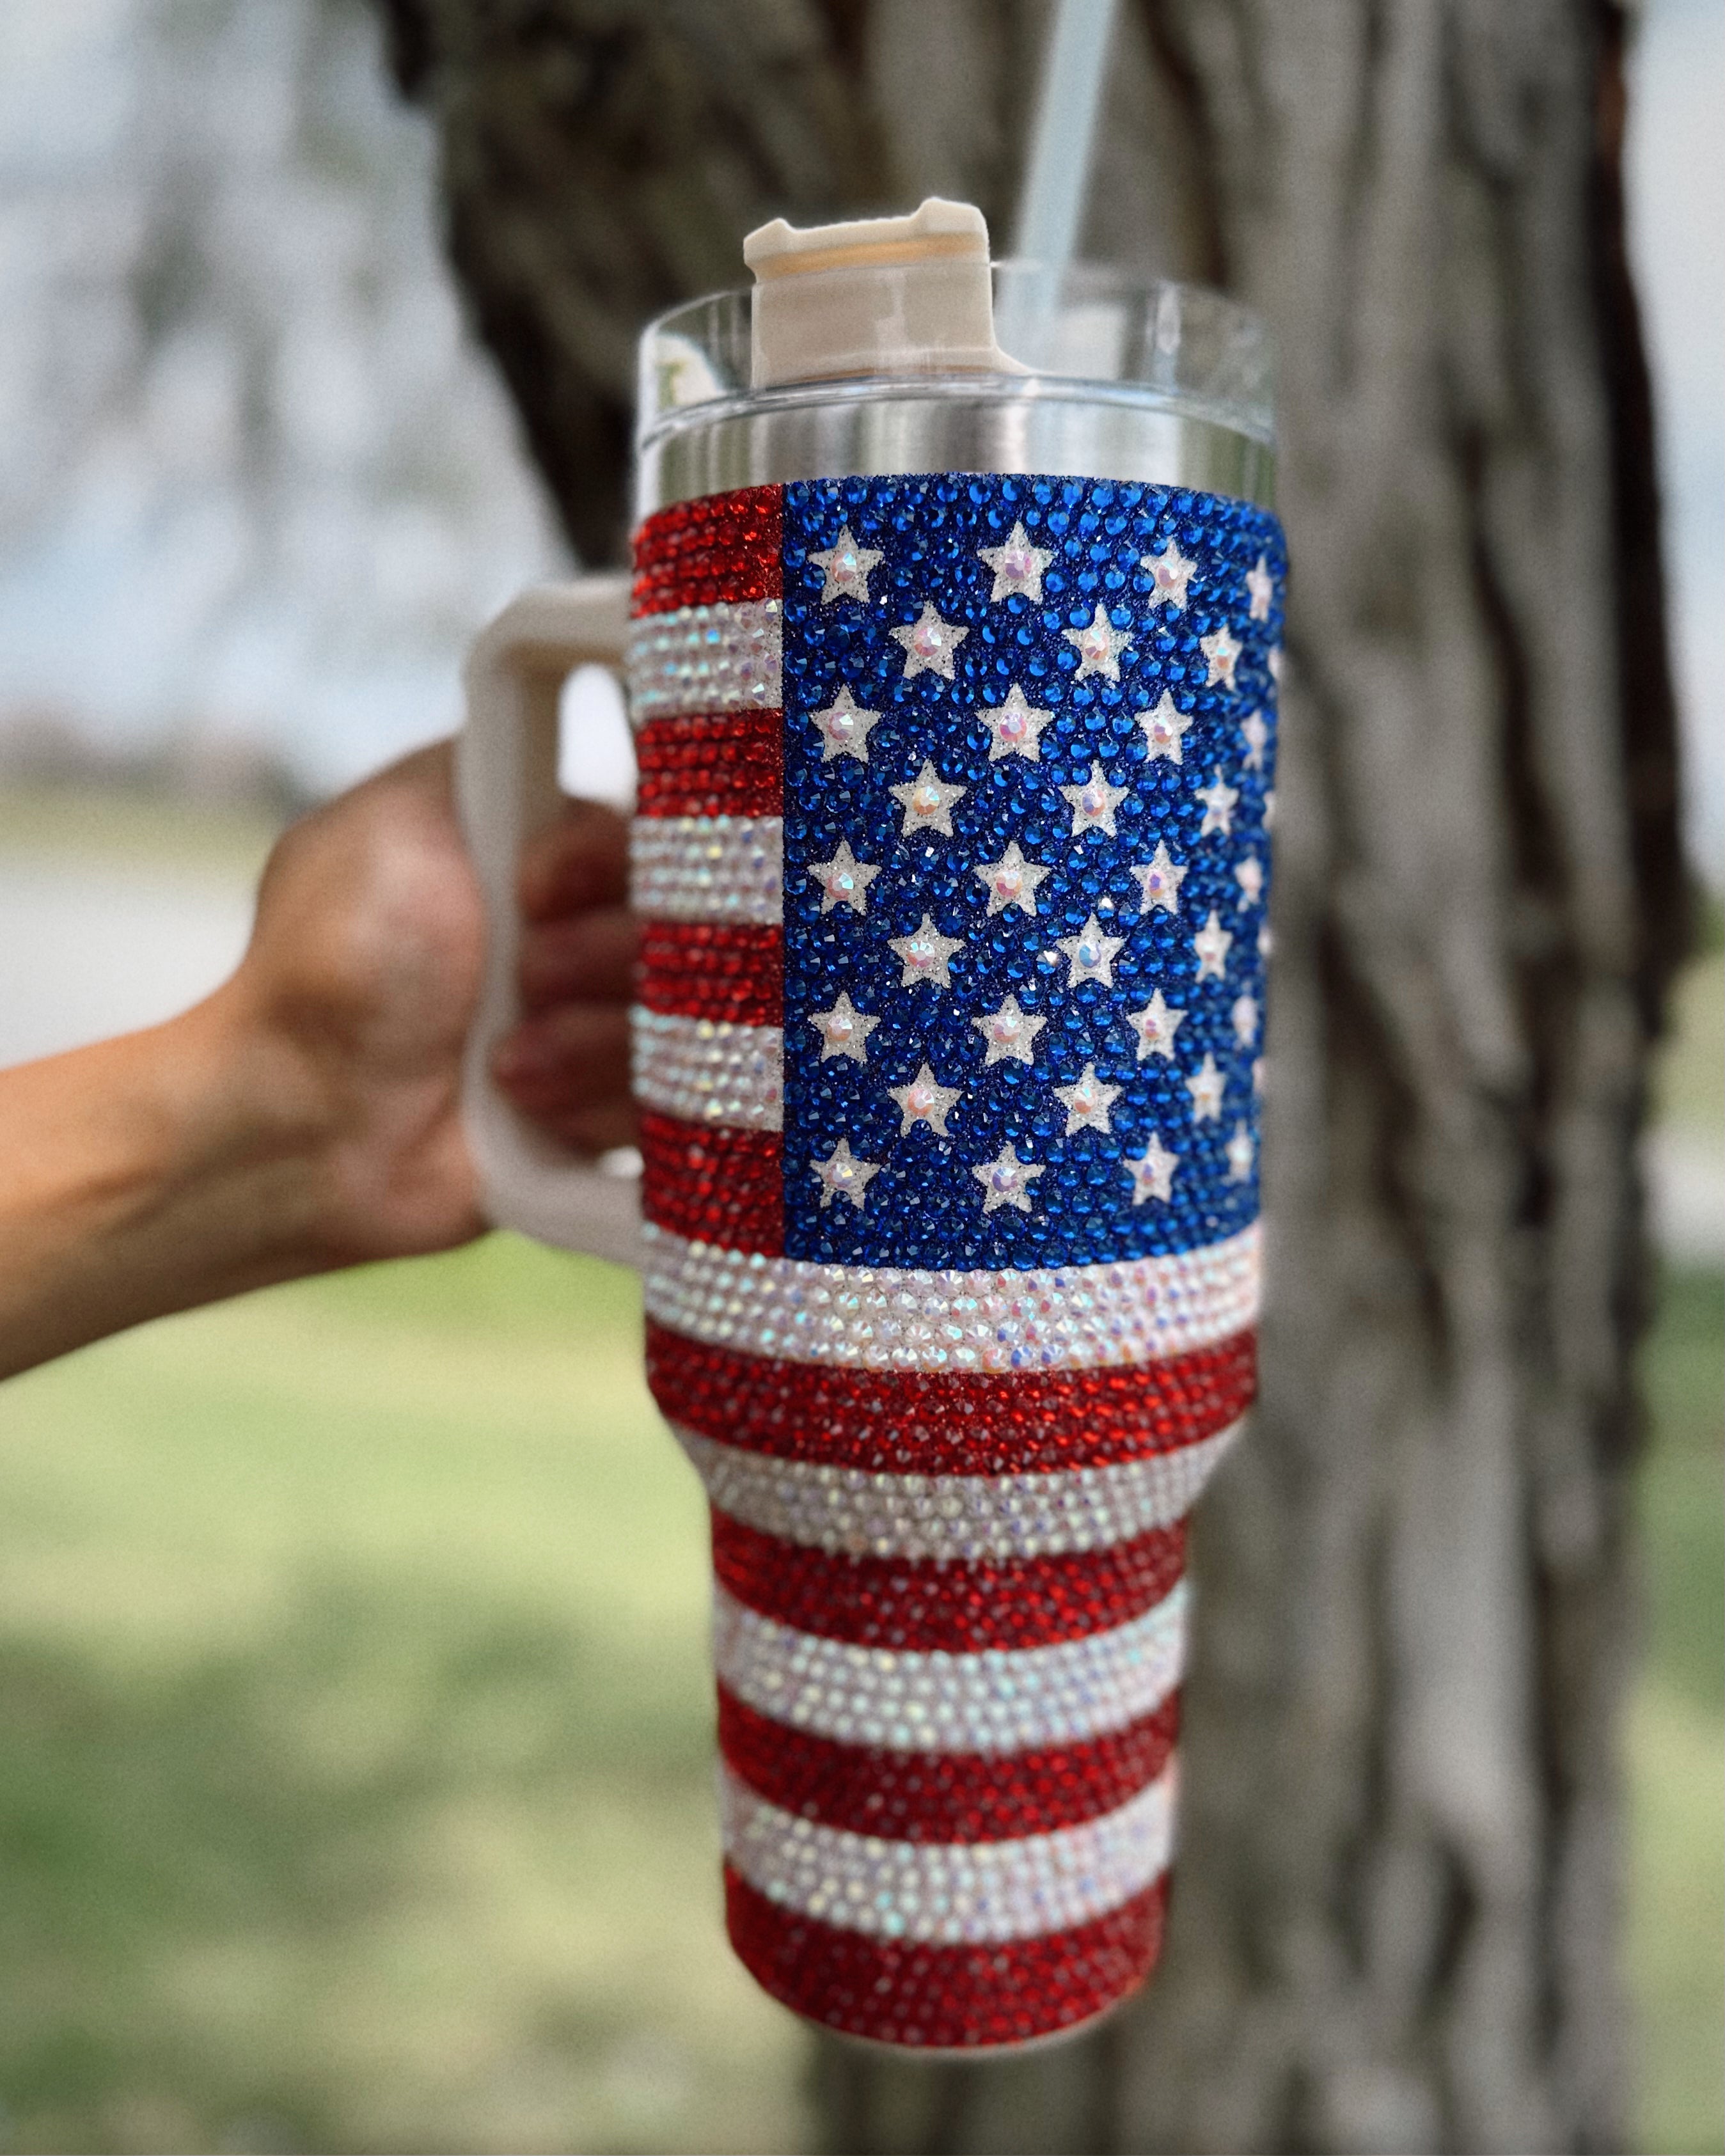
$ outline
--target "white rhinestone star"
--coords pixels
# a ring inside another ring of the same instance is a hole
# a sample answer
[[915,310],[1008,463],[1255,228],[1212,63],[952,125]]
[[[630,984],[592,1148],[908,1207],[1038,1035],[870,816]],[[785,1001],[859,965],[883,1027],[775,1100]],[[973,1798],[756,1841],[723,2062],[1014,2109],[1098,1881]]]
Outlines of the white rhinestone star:
[[881,552],[860,547],[846,523],[831,549],[809,553],[809,560],[823,571],[824,583],[819,601],[824,604],[843,597],[868,602],[868,576],[884,557]]
[[1201,980],[1208,975],[1220,980],[1224,978],[1226,958],[1233,940],[1232,935],[1221,927],[1217,912],[1212,908],[1204,927],[1193,937],[1193,948],[1199,961],[1197,978]]
[[1219,1119],[1225,1080],[1218,1069],[1212,1054],[1207,1053],[1198,1072],[1184,1081],[1192,1098],[1194,1121],[1215,1120]]
[[820,911],[824,914],[840,906],[847,906],[860,915],[865,915],[867,886],[880,871],[877,865],[859,863],[854,858],[847,841],[841,841],[831,860],[807,866],[805,873],[818,883],[823,893]]
[[1040,761],[1040,734],[1054,716],[1051,711],[1029,706],[1020,686],[1014,684],[1000,707],[982,709],[978,714],[992,734],[988,760],[993,762],[1014,753],[1032,761]]
[[1261,1055],[1254,1060],[1252,1065],[1252,1088],[1255,1095],[1261,1096],[1264,1093],[1266,1068],[1266,1059]]
[[1268,622],[1274,594],[1274,579],[1268,568],[1266,557],[1261,552],[1254,568],[1246,572],[1245,581],[1250,597],[1249,617],[1252,621]]
[[1136,1206],[1153,1199],[1166,1201],[1171,1199],[1173,1178],[1180,1157],[1165,1150],[1153,1133],[1148,1138],[1145,1153],[1135,1160],[1129,1158],[1122,1163],[1133,1183],[1132,1202]]
[[824,1043],[819,1060],[824,1062],[834,1056],[845,1056],[865,1064],[867,1060],[866,1043],[869,1035],[880,1022],[877,1018],[856,1011],[847,993],[840,992],[832,1009],[811,1015],[807,1021],[820,1033]]
[[1246,744],[1245,767],[1261,772],[1265,767],[1264,758],[1269,737],[1268,726],[1260,710],[1254,710],[1241,724],[1240,730]]
[[1086,1063],[1079,1078],[1074,1084],[1052,1088],[1068,1111],[1065,1135],[1070,1137],[1082,1128],[1092,1128],[1107,1134],[1111,1131],[1110,1110],[1122,1088],[1107,1084],[1098,1078],[1092,1064]]
[[1143,1061],[1154,1054],[1172,1060],[1175,1036],[1186,1013],[1168,1006],[1159,987],[1153,993],[1150,1004],[1140,1011],[1126,1014],[1137,1037],[1137,1060]]
[[944,622],[932,603],[925,602],[917,622],[893,629],[889,632],[892,639],[900,643],[906,653],[904,677],[907,681],[926,670],[934,672],[948,680],[954,679],[954,653],[969,633],[968,628]]
[[944,1086],[938,1082],[927,1063],[924,1061],[916,1076],[902,1086],[888,1089],[901,1112],[901,1136],[908,1132],[915,1125],[927,1125],[940,1137],[948,1137],[945,1117],[961,1096],[961,1089]]
[[1039,884],[1051,872],[1046,868],[1025,861],[1016,840],[1009,843],[999,861],[975,868],[972,872],[988,891],[988,914],[992,916],[1015,906],[1026,915],[1034,916],[1037,912],[1036,892]]
[[1176,542],[1170,538],[1160,557],[1146,556],[1141,558],[1138,566],[1151,577],[1153,584],[1147,603],[1152,611],[1165,602],[1177,612],[1185,611],[1189,582],[1197,563],[1181,556]]
[[1115,814],[1119,803],[1125,798],[1130,788],[1110,785],[1100,762],[1095,762],[1089,778],[1080,783],[1064,786],[1057,789],[1071,805],[1073,812],[1071,834],[1075,838],[1090,830],[1099,829],[1109,836],[1117,836]]
[[1215,773],[1214,783],[1209,787],[1195,789],[1197,798],[1205,803],[1205,811],[1199,834],[1201,838],[1213,832],[1232,835],[1232,812],[1240,798],[1239,791],[1227,785],[1219,767]]
[[812,721],[824,737],[822,763],[848,754],[867,764],[868,759],[867,733],[878,721],[880,714],[856,706],[849,687],[841,687],[833,705],[812,714]]
[[1259,1019],[1259,1007],[1255,998],[1249,993],[1242,993],[1235,1001],[1232,1008],[1231,1017],[1236,1039],[1241,1048],[1250,1046],[1256,1038]]
[[819,1205],[824,1211],[836,1196],[846,1197],[858,1209],[864,1206],[868,1182],[880,1172],[879,1165],[854,1158],[847,1138],[840,1137],[832,1155],[826,1161],[810,1161],[810,1171],[823,1185]]
[[1279,689],[1283,680],[1285,662],[1282,647],[1277,645],[1271,649],[1267,657],[1268,668],[1273,680]]
[[1019,1161],[1012,1145],[1008,1143],[993,1163],[972,1167],[971,1173],[984,1188],[983,1214],[1008,1205],[1027,1214],[1031,1210],[1029,1183],[1045,1171],[1042,1166]]
[[1058,940],[1057,947],[1066,954],[1070,963],[1069,986],[1076,987],[1081,981],[1095,979],[1109,988],[1114,986],[1111,968],[1115,957],[1127,939],[1105,935],[1096,915],[1092,911],[1081,932],[1072,937]]
[[1132,866],[1131,872],[1141,885],[1141,911],[1146,915],[1158,908],[1178,914],[1180,887],[1188,872],[1187,865],[1173,862],[1165,841],[1159,842],[1152,863]]
[[1267,962],[1271,956],[1273,948],[1273,937],[1271,927],[1267,921],[1260,927],[1257,938],[1257,948],[1260,957]]
[[1134,641],[1129,632],[1114,629],[1102,605],[1097,602],[1091,624],[1081,629],[1068,628],[1062,633],[1065,639],[1073,643],[1080,655],[1080,664],[1073,680],[1081,681],[1091,674],[1100,674],[1111,681],[1118,681],[1120,656]]
[[1263,887],[1264,874],[1261,865],[1255,855],[1248,855],[1235,865],[1235,875],[1242,891],[1241,906],[1256,906],[1260,899]]
[[1211,635],[1199,639],[1199,646],[1208,662],[1206,687],[1219,683],[1232,690],[1235,687],[1235,670],[1243,647],[1224,624]]
[[994,581],[989,600],[994,603],[1017,593],[1038,604],[1042,601],[1042,577],[1049,563],[1055,558],[1054,552],[1033,547],[1021,521],[1015,523],[1007,542],[1002,547],[978,549],[980,559],[993,571]]
[[946,937],[937,929],[930,914],[925,912],[919,927],[909,937],[892,940],[889,947],[901,959],[903,968],[901,987],[911,987],[922,981],[947,989],[952,986],[949,970],[951,957],[965,947],[962,939]]
[[1253,1172],[1255,1150],[1252,1137],[1245,1122],[1238,1122],[1225,1149],[1230,1182],[1247,1182]]
[[948,836],[953,835],[950,811],[968,790],[965,786],[942,782],[931,762],[925,760],[916,778],[887,789],[904,808],[901,834],[907,838],[920,831],[936,831]]
[[1182,739],[1194,722],[1189,716],[1180,713],[1173,704],[1171,694],[1165,690],[1154,708],[1138,711],[1134,716],[1146,734],[1148,762],[1165,757],[1177,764],[1183,764]]
[[1048,1022],[1045,1018],[1025,1014],[1010,993],[996,1013],[973,1018],[972,1024],[983,1035],[987,1045],[985,1069],[1004,1060],[1016,1060],[1028,1065],[1033,1064],[1034,1037]]
[[1265,792],[1262,815],[1263,826],[1266,832],[1274,828],[1276,811],[1276,794],[1275,789],[1271,788]]

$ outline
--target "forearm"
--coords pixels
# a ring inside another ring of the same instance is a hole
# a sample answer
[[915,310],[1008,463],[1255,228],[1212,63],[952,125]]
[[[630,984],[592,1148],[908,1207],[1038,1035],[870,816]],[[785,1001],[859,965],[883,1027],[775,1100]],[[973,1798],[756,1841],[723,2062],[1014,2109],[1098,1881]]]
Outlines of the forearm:
[[327,1229],[326,1120],[316,1089],[269,1032],[246,1023],[231,987],[170,1024],[0,1073],[0,1377],[150,1317],[301,1274],[334,1262]]

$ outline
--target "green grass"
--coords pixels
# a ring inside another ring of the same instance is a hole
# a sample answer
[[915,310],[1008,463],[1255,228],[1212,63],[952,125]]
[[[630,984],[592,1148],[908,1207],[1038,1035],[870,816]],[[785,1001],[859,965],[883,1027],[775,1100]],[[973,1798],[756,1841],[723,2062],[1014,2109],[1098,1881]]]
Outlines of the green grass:
[[1637,1489],[1644,1580],[1645,1660],[1625,1732],[1630,1790],[1629,1970],[1638,2019],[1636,2129],[1641,2148],[1681,2156],[1725,2148],[1725,1473],[1722,1473],[1722,1364],[1725,1364],[1725,1281],[1713,1274],[1677,1276],[1666,1281],[1657,1324],[1644,1353],[1643,1375],[1653,1434]]
[[1655,1100],[1661,1121],[1725,1141],[1725,959],[1712,951],[1686,967],[1676,983],[1670,1010],[1670,1034],[1657,1058],[1655,1070]]
[[0,855],[44,854],[58,860],[87,860],[107,868],[134,866],[170,870],[176,875],[254,880],[287,816],[259,805],[218,803],[146,789],[70,784],[0,785]]
[[[1638,2144],[1651,2151],[1693,2152],[1725,2149],[1725,1475],[1722,1475],[1722,1362],[1725,1362],[1725,1285],[1716,1274],[1679,1276],[1665,1281],[1657,1324],[1643,1357],[1643,1384],[1651,1414],[1651,1441],[1639,1479],[1638,1507],[1643,1569],[1644,1662],[1625,1731],[1630,1792],[1628,1966],[1636,2010]],[[1717,1145],[1725,1136],[1725,963],[1717,901],[1707,903],[1699,955],[1676,983],[1670,1036],[1656,1065],[1655,1101],[1667,1127]]]
[[299,1286],[148,1327],[18,1381],[0,1397],[0,2145],[27,2148],[740,2148],[797,2146],[796,2028],[734,1965],[721,1940],[713,1813],[702,1507],[641,1385],[634,1290],[620,1276],[501,1237],[451,1257]]

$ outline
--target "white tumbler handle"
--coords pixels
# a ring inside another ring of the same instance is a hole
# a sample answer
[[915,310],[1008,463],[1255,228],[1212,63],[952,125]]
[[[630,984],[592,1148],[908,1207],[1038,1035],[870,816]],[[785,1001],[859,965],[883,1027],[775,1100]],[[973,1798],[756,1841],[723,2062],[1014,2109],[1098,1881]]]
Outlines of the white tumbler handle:
[[529,590],[513,601],[476,639],[465,665],[466,720],[455,753],[456,800],[466,844],[482,889],[489,927],[480,1003],[464,1058],[461,1112],[480,1181],[482,1205],[491,1220],[551,1244],[636,1266],[640,1261],[641,1219],[638,1174],[615,1174],[575,1156],[523,1117],[492,1085],[488,1069],[491,1051],[521,1015],[516,980],[521,927],[515,886],[524,842],[556,818],[562,801],[557,783],[559,700],[563,681],[578,666],[592,663],[621,670],[629,619],[629,578],[615,572]]

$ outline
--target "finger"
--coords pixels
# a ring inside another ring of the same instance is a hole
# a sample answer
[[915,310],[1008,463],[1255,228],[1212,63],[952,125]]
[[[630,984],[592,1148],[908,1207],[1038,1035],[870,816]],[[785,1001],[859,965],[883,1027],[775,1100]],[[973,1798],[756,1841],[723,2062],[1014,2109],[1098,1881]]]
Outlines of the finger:
[[539,921],[597,905],[619,903],[626,896],[628,875],[628,821],[616,811],[595,802],[567,800],[557,820],[527,842],[523,850],[517,874],[517,896],[521,911],[529,921]]
[[619,906],[608,906],[569,917],[530,925],[523,932],[518,962],[518,988],[526,1010],[534,1013],[556,1003],[627,1003],[631,999],[639,931],[635,917]]
[[521,1111],[553,1138],[579,1153],[593,1156],[617,1147],[637,1144],[639,1137],[638,1116],[634,1105],[627,1100],[590,1109],[541,1114],[524,1106]]
[[629,1083],[629,1021],[626,1011],[614,1004],[562,1004],[521,1023],[494,1050],[490,1066],[494,1079],[517,1106],[536,1116],[552,1116],[610,1106],[627,1100]]

